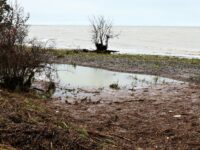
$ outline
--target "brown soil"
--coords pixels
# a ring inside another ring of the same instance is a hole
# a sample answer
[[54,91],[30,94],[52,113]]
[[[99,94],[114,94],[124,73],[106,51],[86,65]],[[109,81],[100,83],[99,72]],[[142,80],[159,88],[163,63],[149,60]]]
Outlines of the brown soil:
[[[18,149],[35,149],[33,150],[47,149],[66,150],[64,149],[77,150],[87,149],[90,150],[100,149],[117,150],[152,150],[156,149],[161,150],[172,150],[176,149],[183,150],[200,150],[200,86],[186,83],[180,84],[163,85],[142,89],[124,93],[128,95],[118,94],[112,94],[112,96],[102,97],[101,100],[93,101],[82,101],[73,105],[69,103],[62,103],[59,101],[49,101],[41,99],[31,94],[14,93],[10,93],[6,91],[0,91],[0,149],[12,149],[11,147]],[[83,57],[74,55],[59,59],[54,62],[63,63],[71,63],[75,62],[81,65],[97,67],[119,71],[136,72],[152,74],[156,74],[186,81],[190,78],[191,75],[196,75],[200,68],[198,64],[182,64],[182,62],[170,62],[160,62],[157,69],[155,66],[158,62],[150,61],[134,61],[128,58],[110,58],[110,56],[105,56]]]
[[[149,89],[142,89],[134,92],[131,99],[124,99],[124,101],[111,103],[109,104],[103,103],[95,104],[82,102],[81,104],[73,105],[60,105],[60,103],[56,103],[57,106],[63,108],[65,113],[70,114],[71,117],[75,119],[75,123],[84,126],[87,130],[91,130],[111,138],[113,141],[114,147],[109,149],[120,149],[129,150],[136,149],[140,150],[145,149],[151,150],[152,149],[172,149],[170,150],[179,149],[183,150],[186,149],[200,149],[200,108],[199,110],[200,102],[200,87],[194,85],[182,84],[180,85],[171,85],[159,86]],[[109,99],[116,99],[113,97]]]
[[61,111],[60,107],[56,106],[49,101],[43,100],[36,97],[30,94],[25,95],[21,93],[11,93],[4,91],[0,91],[0,150],[11,150],[11,147],[18,149],[27,150],[65,150],[75,150],[102,149],[103,144],[106,146],[110,144],[106,141],[110,138],[109,137],[96,135],[91,134],[82,127],[72,123],[74,119],[69,116],[66,112],[68,111]]
[[200,87],[195,85],[183,84],[177,84],[175,85],[164,85],[133,91],[130,98],[120,99],[120,101],[116,100],[118,97],[113,96],[110,103],[98,102],[98,103],[82,101],[81,103],[73,105],[56,101],[47,101],[36,98],[29,94],[27,95],[13,93],[9,93],[5,91],[0,91],[0,144],[9,145],[18,149],[56,149],[60,150],[65,149],[114,149],[118,150],[122,149],[126,150],[159,149],[172,149],[170,150],[179,149],[200,149],[200,108]]

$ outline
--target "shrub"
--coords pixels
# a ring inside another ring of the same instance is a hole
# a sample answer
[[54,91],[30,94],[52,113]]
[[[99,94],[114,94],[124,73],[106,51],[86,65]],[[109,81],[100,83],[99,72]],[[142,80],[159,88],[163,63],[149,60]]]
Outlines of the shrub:
[[2,18],[0,26],[0,85],[5,88],[12,90],[18,89],[25,91],[29,89],[31,85],[34,78],[35,73],[41,72],[46,69],[46,65],[49,61],[49,54],[47,50],[44,45],[40,43],[35,40],[27,40],[28,30],[28,26],[26,23],[29,18],[29,15],[24,15],[24,11],[22,7],[21,7],[16,3],[8,7],[10,8],[5,10],[8,10],[3,12],[5,13],[0,14]]
[[119,90],[120,88],[118,84],[119,83],[114,83],[109,86],[111,89]]
[[92,40],[96,47],[96,50],[99,51],[104,51],[108,49],[109,40],[118,36],[113,33],[113,25],[111,21],[107,20],[102,16],[98,16],[100,17],[92,17],[94,18],[90,20],[92,28]]

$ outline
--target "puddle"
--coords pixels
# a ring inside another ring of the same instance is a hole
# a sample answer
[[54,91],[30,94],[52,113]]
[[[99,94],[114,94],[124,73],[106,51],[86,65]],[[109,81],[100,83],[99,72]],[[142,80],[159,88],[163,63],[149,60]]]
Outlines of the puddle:
[[[61,98],[59,99],[64,100],[68,99],[70,102],[70,98],[75,99],[88,100],[95,99],[93,98],[103,94],[103,95],[112,96],[117,96],[117,94],[122,98],[123,98],[131,93],[127,92],[125,93],[122,91],[130,91],[130,89],[137,89],[149,87],[161,84],[165,84],[182,83],[182,82],[175,80],[172,79],[155,76],[130,73],[125,73],[110,71],[107,70],[88,67],[76,66],[64,64],[55,64],[54,66],[57,71],[57,75],[54,79],[57,84],[57,88],[53,96],[55,98]],[[110,88],[111,83],[112,84],[118,84],[120,90],[115,90]],[[41,76],[40,79],[42,78]]]
[[104,88],[108,87],[113,83],[117,84],[122,88],[130,88],[134,86],[134,87],[139,88],[157,84],[161,84],[178,82],[178,81],[166,78],[158,77],[159,76],[143,75],[139,74],[127,73],[115,72],[102,69],[98,69],[89,67],[76,66],[63,64],[57,64],[59,65],[54,65],[57,70],[57,75],[58,75],[56,80],[59,81],[62,86],[64,85],[76,88],[78,87],[83,88],[83,87],[92,88]]

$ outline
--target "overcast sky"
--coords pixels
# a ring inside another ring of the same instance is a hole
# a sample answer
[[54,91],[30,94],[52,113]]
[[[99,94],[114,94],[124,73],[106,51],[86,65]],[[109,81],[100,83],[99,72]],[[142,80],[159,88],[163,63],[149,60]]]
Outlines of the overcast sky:
[[29,21],[30,24],[46,25],[50,24],[57,25],[86,25],[89,23],[88,18],[94,15],[102,15],[112,20],[115,25],[143,26],[200,26],[200,0],[18,0],[23,7],[24,7],[26,12],[29,12],[31,17]]

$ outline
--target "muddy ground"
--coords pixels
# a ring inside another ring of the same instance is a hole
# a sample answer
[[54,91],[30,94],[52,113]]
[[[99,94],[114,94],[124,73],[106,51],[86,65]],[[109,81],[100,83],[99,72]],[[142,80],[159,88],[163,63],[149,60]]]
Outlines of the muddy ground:
[[[70,53],[61,56],[57,56],[56,63],[65,63],[102,68],[116,71],[140,73],[151,74],[185,81],[188,83],[165,85],[158,85],[154,87],[136,90],[125,95],[120,93],[121,97],[117,94],[107,97],[102,98],[101,101],[96,103],[92,102],[89,103],[85,102],[75,105],[67,105],[63,106],[72,117],[80,124],[90,130],[94,130],[104,135],[108,135],[114,139],[114,149],[136,149],[140,150],[145,149],[172,149],[200,149],[200,116],[200,86],[196,85],[199,81],[199,77],[200,65],[199,60],[191,59],[183,59],[170,57],[150,56],[113,55],[101,55],[82,53]],[[105,98],[108,103],[107,104],[104,100]]]
[[[42,99],[28,94],[12,93],[2,90],[0,92],[0,145],[0,149],[10,146],[19,149],[86,149],[91,150],[95,149],[122,150],[194,150],[200,149],[200,86],[195,83],[183,83],[160,85],[126,92],[125,96],[117,90],[111,91],[113,96],[104,96],[96,101],[89,101],[86,99],[73,104],[52,99]],[[67,63],[104,68],[117,71],[122,71],[162,75],[163,76],[186,81],[197,81],[195,77],[198,75],[199,67],[198,61],[194,60],[180,60],[169,58],[149,58],[129,56],[114,56],[90,54],[74,54],[66,56],[57,56],[53,58],[56,63]],[[119,94],[113,94],[114,92]]]
[[156,149],[172,149],[170,150],[179,149],[183,150],[186,149],[200,149],[200,108],[200,88],[199,86],[184,84],[177,85],[167,85],[159,86],[149,89],[141,89],[134,92],[133,91],[132,98],[117,101],[114,96],[109,98],[116,101],[112,103],[100,103],[96,104],[87,102],[75,105],[66,104],[61,106],[60,102],[56,102],[56,105],[61,108],[75,120],[75,123],[85,127],[87,130],[91,130],[112,138],[114,146],[110,149],[117,149],[132,150],[136,149],[140,150],[145,149],[151,150]]

